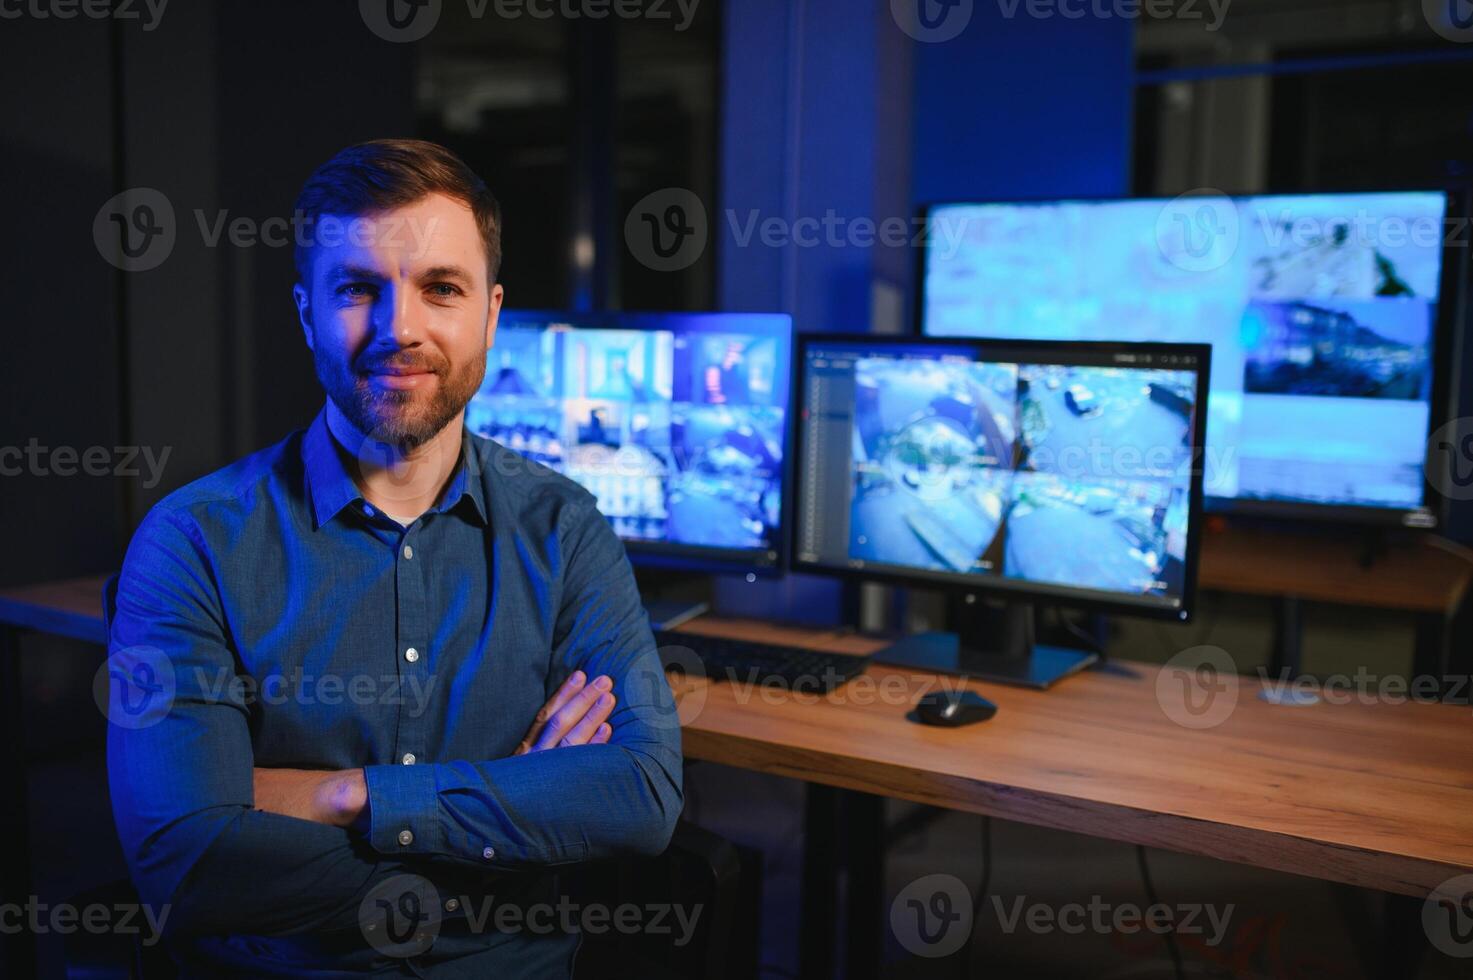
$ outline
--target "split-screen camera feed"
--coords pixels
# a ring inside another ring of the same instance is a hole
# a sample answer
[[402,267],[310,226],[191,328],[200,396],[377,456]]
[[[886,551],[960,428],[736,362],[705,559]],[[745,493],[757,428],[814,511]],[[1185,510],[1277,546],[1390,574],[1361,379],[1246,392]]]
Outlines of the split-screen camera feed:
[[924,329],[929,335],[1041,339],[1207,342],[1214,347],[1204,483],[1207,496],[1319,505],[1411,509],[1424,504],[1424,475],[1447,197],[1441,191],[1023,204],[944,205],[932,211],[933,232],[926,256]]
[[849,530],[849,557],[863,562],[964,574],[980,574],[1136,596],[1180,596],[1184,583],[1196,389],[1195,371],[1024,363],[979,363],[962,357],[866,356],[853,361],[852,479]]
[[577,481],[595,496],[599,508],[621,539],[725,549],[775,549],[781,510],[784,431],[788,381],[789,334],[757,317],[645,317],[637,328],[581,327],[563,321],[504,313],[488,358],[486,380],[465,411],[467,427]]

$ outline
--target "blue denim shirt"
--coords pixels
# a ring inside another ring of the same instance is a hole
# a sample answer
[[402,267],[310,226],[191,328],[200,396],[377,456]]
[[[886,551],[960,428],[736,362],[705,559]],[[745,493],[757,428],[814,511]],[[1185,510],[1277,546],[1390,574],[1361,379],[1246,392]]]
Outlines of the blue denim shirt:
[[[169,908],[165,933],[176,956],[202,970],[330,976],[340,971],[389,970],[435,976],[539,975],[569,970],[577,938],[467,929],[454,897],[467,889],[514,894],[556,866],[618,854],[658,854],[666,846],[683,802],[678,720],[623,548],[583,488],[497,444],[464,432],[460,462],[441,502],[406,528],[365,504],[320,413],[308,429],[173,493],[151,510],[132,539],[120,578],[110,637],[110,667],[121,688],[109,716],[109,767],[113,809],[131,873],[145,903]],[[253,809],[252,768],[365,769],[371,819],[364,834]],[[573,670],[612,676],[617,699],[610,742],[514,756],[513,752],[547,698]],[[368,943],[364,915],[375,889],[407,873],[429,882],[441,900],[440,936],[424,952],[385,954]]]

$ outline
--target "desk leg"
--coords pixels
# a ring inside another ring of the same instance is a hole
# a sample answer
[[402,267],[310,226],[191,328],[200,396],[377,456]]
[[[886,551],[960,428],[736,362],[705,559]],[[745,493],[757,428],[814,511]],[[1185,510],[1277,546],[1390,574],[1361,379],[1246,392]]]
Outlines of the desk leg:
[[[0,810],[0,887],[0,901],[26,906],[33,891],[28,803],[29,787],[23,715],[22,668],[20,653],[20,629],[0,625],[0,725],[4,726],[0,735],[4,744],[0,751],[6,773],[16,783],[17,792]],[[35,936],[27,928],[0,937],[4,952],[4,976],[18,978],[36,976]]]
[[845,978],[868,980],[878,977],[884,953],[883,938],[887,932],[884,896],[885,845],[884,798],[871,794],[851,791],[844,793],[846,894],[845,925]]
[[[862,980],[878,977],[884,952],[885,919],[884,898],[885,835],[883,798],[869,793],[847,791],[811,783],[806,786],[805,823],[800,920],[800,975],[807,980],[833,980],[838,964],[838,941],[842,921],[844,978]],[[838,913],[841,872],[844,880],[842,920]]]
[[1397,894],[1385,894],[1383,940],[1376,976],[1380,980],[1396,980],[1416,976],[1428,944],[1422,921],[1423,899]]
[[840,791],[834,788],[809,782],[805,790],[804,842],[800,902],[799,975],[807,980],[832,980],[835,974],[835,937],[838,919],[835,909],[839,868]]

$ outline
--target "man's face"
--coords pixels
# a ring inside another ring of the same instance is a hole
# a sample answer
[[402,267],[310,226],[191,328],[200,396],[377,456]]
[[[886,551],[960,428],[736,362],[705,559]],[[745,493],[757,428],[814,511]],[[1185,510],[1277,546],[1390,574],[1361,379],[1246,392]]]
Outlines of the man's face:
[[310,282],[296,285],[294,295],[319,380],[331,400],[361,435],[408,450],[425,443],[459,415],[481,383],[502,300],[502,287],[489,283],[486,254],[470,207],[438,193],[401,208],[369,215],[328,217],[317,223],[317,240],[311,252]]

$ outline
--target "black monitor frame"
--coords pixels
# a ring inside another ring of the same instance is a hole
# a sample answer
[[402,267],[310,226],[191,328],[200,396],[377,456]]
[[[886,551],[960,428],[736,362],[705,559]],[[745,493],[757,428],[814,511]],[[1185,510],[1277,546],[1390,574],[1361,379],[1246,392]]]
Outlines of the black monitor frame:
[[[519,308],[502,310],[499,317],[498,330],[503,325],[513,326],[522,321],[564,322],[578,329],[633,330],[650,331],[658,329],[657,321],[674,317],[780,317],[787,321],[788,353],[788,396],[784,411],[780,497],[781,511],[769,549],[738,549],[620,537],[632,566],[658,573],[734,574],[769,578],[782,576],[786,567],[790,524],[791,485],[794,471],[792,455],[794,422],[795,342],[791,316],[786,313],[717,311],[623,311],[588,312]],[[496,351],[493,341],[488,358]]]
[[1027,341],[991,338],[921,337],[902,335],[835,333],[799,333],[795,347],[794,459],[804,458],[806,434],[801,422],[810,410],[805,387],[809,347],[851,343],[871,348],[889,345],[906,348],[933,347],[938,349],[975,348],[981,358],[1007,362],[1011,355],[1032,356],[1038,363],[1066,363],[1068,358],[1052,362],[1047,359],[1070,351],[1101,355],[1136,352],[1197,357],[1197,398],[1192,430],[1193,458],[1190,470],[1187,535],[1181,603],[1178,608],[1155,602],[1113,598],[1106,592],[1005,578],[883,566],[846,567],[802,559],[796,540],[801,519],[800,498],[803,470],[795,466],[789,486],[791,497],[786,509],[793,516],[787,523],[792,530],[787,548],[793,571],[822,574],[854,582],[875,582],[938,590],[965,597],[997,599],[1018,604],[1036,603],[1189,623],[1195,606],[1204,506],[1203,484],[1208,388],[1210,380],[1211,346],[1206,344]]
[[[1384,193],[1444,193],[1446,197],[1437,316],[1432,335],[1432,380],[1425,443],[1450,417],[1454,360],[1469,260],[1470,218],[1473,214],[1473,191],[1461,184],[1409,184],[1405,186],[1318,191],[1225,192],[1220,196],[1232,199],[1350,195]],[[1446,501],[1426,477],[1426,458],[1431,446],[1424,446],[1422,505],[1410,509],[1302,501],[1213,496],[1206,499],[1206,509],[1211,513],[1280,520],[1304,520],[1360,527],[1388,529],[1400,527],[1432,530],[1447,522]],[[955,206],[1090,204],[1171,202],[1175,197],[1118,195],[981,199],[939,199],[922,204],[916,211],[923,233],[923,247],[916,250],[910,330],[913,337],[930,337],[924,331],[926,271],[931,244],[930,219],[935,208]],[[1461,227],[1461,242],[1451,240]]]

